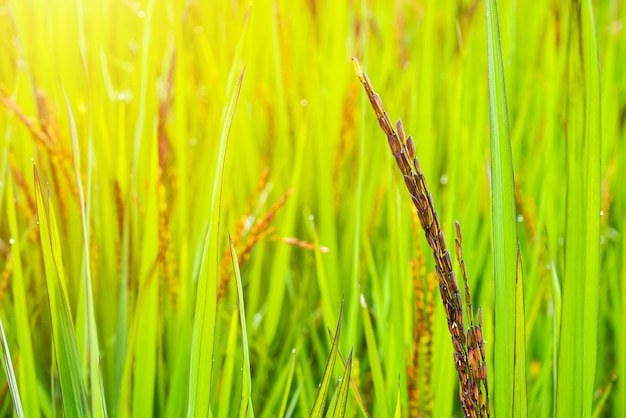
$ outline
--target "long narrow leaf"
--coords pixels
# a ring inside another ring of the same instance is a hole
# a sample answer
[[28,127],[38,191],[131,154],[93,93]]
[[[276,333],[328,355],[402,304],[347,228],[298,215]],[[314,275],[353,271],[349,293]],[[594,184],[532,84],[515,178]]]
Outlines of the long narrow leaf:
[[296,352],[295,347],[291,353],[291,358],[283,396],[281,403],[281,407],[277,416],[281,418],[285,417],[285,413],[287,406],[287,404],[289,397],[290,390],[293,379],[295,369],[296,359]]
[[382,366],[380,362],[379,353],[367,303],[364,295],[361,292],[360,299],[361,309],[363,321],[365,337],[373,380],[374,388],[379,414],[386,417],[390,416],[389,408],[385,394],[386,385],[385,384]]
[[352,361],[353,350],[351,350],[348,356],[342,377],[341,383],[339,389],[337,400],[333,411],[332,418],[343,418],[345,415],[349,391],[351,379]]
[[513,380],[515,375],[514,348],[515,311],[516,289],[515,285],[517,254],[517,233],[512,154],[510,138],[504,74],[502,60],[496,0],[486,0],[488,69],[489,75],[489,97],[491,140],[491,170],[492,224],[494,260],[495,318],[494,369],[495,380],[494,385],[494,409],[496,415],[509,416],[518,416],[513,400]]
[[527,417],[527,392],[526,369],[526,327],[524,309],[523,274],[520,249],[518,249],[516,282],[515,295],[515,353],[514,351],[515,367],[513,403],[514,416],[523,417]]
[[36,418],[40,416],[40,408],[38,396],[38,385],[36,373],[31,330],[31,326],[28,315],[27,295],[26,286],[22,264],[22,241],[18,227],[14,198],[13,178],[9,177],[7,183],[7,220],[13,241],[11,248],[12,277],[15,323],[17,343],[20,349],[20,363],[17,368],[20,379],[19,385],[21,393],[25,401],[24,410],[26,416]]
[[598,294],[600,267],[600,209],[601,163],[600,84],[598,56],[591,1],[581,0],[571,4],[569,27],[566,145],[567,163],[567,201],[565,255],[565,265],[563,283],[562,319],[559,349],[558,375],[556,399],[556,413],[558,417],[589,417],[592,410],[593,391],[595,376],[597,349]]
[[190,367],[188,417],[205,417],[209,415],[210,406],[211,385],[217,304],[217,286],[219,270],[218,253],[221,193],[223,176],[223,170],[230,131],[241,90],[245,69],[241,73],[230,101],[223,126],[218,155],[215,165],[215,172],[211,197],[210,212],[210,218],[204,246],[198,282],[193,328]]
[[251,384],[252,380],[251,373],[248,341],[244,303],[243,288],[240,270],[236,252],[232,239],[229,234],[229,240],[233,269],[235,276],[237,291],[242,336],[243,354],[241,406],[240,404],[240,418],[247,418],[249,415],[254,417],[253,407],[251,397],[252,388]]
[[[355,382],[352,380],[351,382],[352,392],[355,398],[357,405],[365,417],[369,417],[371,416],[366,406],[365,407],[365,402],[359,391],[359,390]],[[342,367],[346,368],[346,362],[343,358],[341,352],[338,352],[339,359]],[[333,339],[332,330],[328,329],[329,337],[332,342]]]
[[331,382],[338,351],[339,340],[341,329],[341,322],[343,310],[343,301],[339,313],[339,317],[330,352],[319,388],[309,416],[312,418],[322,418],[324,411],[328,392]]
[[63,290],[64,275],[53,205],[49,198],[45,203],[38,173],[35,166],[34,170],[35,182],[35,190],[40,237],[44,262],[52,328],[52,336],[57,364],[65,414],[69,417],[85,417],[90,415],[83,383],[71,316],[66,294]]
[[401,393],[399,385],[398,386],[395,409],[394,414],[394,418],[401,418],[402,416],[402,410],[401,397]]
[[85,299],[86,303],[85,310],[88,340],[89,378],[92,413],[97,417],[107,417],[100,367],[100,350],[95,316],[92,284],[91,263],[89,251],[89,207],[85,195],[81,178],[81,161],[78,137],[76,126],[72,110],[65,90],[63,90],[69,121],[73,160],[75,177],[78,191],[82,225],[84,254],[85,260]]
[[0,341],[2,348],[2,361],[6,374],[10,392],[13,399],[13,402],[16,415],[20,418],[25,417],[18,385],[9,350],[2,320],[0,318]]

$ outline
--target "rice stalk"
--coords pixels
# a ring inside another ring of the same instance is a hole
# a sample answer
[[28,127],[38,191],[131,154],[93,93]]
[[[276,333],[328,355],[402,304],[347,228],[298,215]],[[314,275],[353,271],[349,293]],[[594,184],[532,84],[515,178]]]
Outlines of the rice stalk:
[[415,302],[415,319],[413,343],[411,349],[409,366],[407,367],[409,406],[409,416],[414,417],[420,416],[421,404],[420,393],[419,388],[422,387],[419,373],[420,361],[419,350],[423,324],[424,308],[424,292],[422,278],[420,268],[418,268],[418,261],[412,258],[411,262],[412,266],[413,282]]
[[[65,193],[68,188],[76,203],[78,204],[78,191],[72,175],[73,169],[72,157],[69,150],[64,149],[59,139],[61,135],[60,127],[50,108],[47,96],[43,91],[35,86],[35,95],[36,103],[39,114],[39,126],[34,118],[26,115],[15,100],[9,95],[4,86],[0,84],[0,101],[7,110],[15,114],[31,134],[35,144],[41,147],[49,157],[51,168],[51,178],[58,195],[58,203],[62,219],[62,228],[66,227],[69,214],[68,203]],[[60,176],[64,183],[68,187],[61,187]],[[29,198],[29,206],[35,200]]]
[[9,283],[9,279],[11,275],[12,269],[12,262],[11,253],[7,253],[5,260],[5,264],[0,277],[0,309],[2,308],[3,304],[4,297],[8,288]]
[[[435,208],[417,157],[415,145],[411,136],[407,137],[400,119],[394,128],[379,96],[375,92],[369,79],[361,70],[357,59],[353,58],[356,73],[364,87],[380,126],[387,137],[388,144],[402,175],[416,210],[427,241],[432,250],[440,292],[454,349],[454,361],[460,384],[460,399],[465,415],[469,417],[489,416],[489,403],[484,346],[482,342],[482,316],[479,308],[478,324],[474,325],[472,316],[469,317],[470,325],[466,332],[463,317],[463,306],[460,292],[450,256]],[[460,246],[460,229],[457,223],[457,238],[459,242],[457,246],[457,255],[461,255]],[[471,304],[469,304],[469,289],[466,284],[467,309],[471,312]],[[479,361],[479,353],[483,360]],[[459,263],[464,266],[461,258]]]
[[[426,290],[421,292],[424,296],[421,302],[416,293],[416,306],[418,313],[416,328],[419,330],[419,347],[416,340],[416,347],[421,353],[423,363],[420,367],[416,357],[413,364],[418,366],[417,374],[421,379],[418,386],[414,389],[419,389],[422,393],[419,414],[415,411],[415,415],[409,416],[432,416],[434,399],[433,392],[432,376],[433,368],[433,335],[435,303],[434,292],[437,281],[433,272],[426,272],[425,259],[419,241],[416,241],[416,247],[417,257],[414,262],[414,286],[419,286],[423,288],[424,279],[426,283]],[[417,212],[413,212],[412,220],[414,234],[419,237],[420,224]],[[419,352],[413,354],[418,357]]]
[[606,227],[608,221],[612,203],[614,198],[611,188],[615,176],[616,168],[616,158],[611,158],[613,159],[609,160],[607,170],[604,178],[602,182],[601,191],[601,216],[602,226]]
[[159,241],[159,248],[161,252],[165,248],[165,255],[163,261],[163,275],[167,292],[172,306],[176,309],[180,285],[180,279],[177,273],[177,264],[175,251],[171,232],[170,217],[168,213],[168,208],[167,191],[163,182],[164,172],[160,167],[158,175],[157,193]]
[[[17,184],[24,194],[26,201],[26,205],[20,208],[25,210],[23,212],[26,218],[33,218],[36,212],[36,207],[35,198],[31,191],[29,186],[22,171],[20,170],[16,161],[15,156],[11,151],[9,154],[9,163],[13,177]],[[33,237],[34,239],[37,237]]]
[[[254,221],[253,209],[253,198],[249,202],[246,215],[242,218],[237,226],[233,240],[238,257],[239,266],[241,267],[249,258],[256,244],[275,233],[275,227],[270,225],[278,210],[284,206],[289,196],[293,193],[293,189],[288,189],[268,211],[264,216],[259,218]],[[217,295],[219,302],[226,292],[230,277],[229,271],[232,266],[230,254],[225,250],[222,257]],[[265,187],[267,180],[268,171],[264,170],[259,183],[253,195],[259,195]]]

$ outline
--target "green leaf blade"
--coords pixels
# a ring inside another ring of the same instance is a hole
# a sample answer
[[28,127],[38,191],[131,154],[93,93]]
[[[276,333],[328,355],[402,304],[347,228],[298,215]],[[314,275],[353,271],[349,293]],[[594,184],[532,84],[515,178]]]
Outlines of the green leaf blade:
[[367,303],[364,295],[361,292],[360,299],[361,309],[363,321],[365,337],[370,365],[372,372],[373,381],[379,414],[386,417],[390,416],[389,408],[386,397],[386,387],[384,379],[383,369],[380,361],[378,348]]
[[87,333],[88,337],[89,379],[92,413],[97,417],[107,417],[100,366],[100,348],[94,308],[92,275],[91,270],[91,258],[89,252],[89,207],[82,184],[80,166],[80,150],[77,130],[73,113],[65,90],[63,90],[70,127],[74,172],[78,190],[83,236],[85,267],[85,298],[86,304],[85,309]]
[[189,386],[188,417],[205,417],[209,415],[210,405],[211,386],[217,307],[217,285],[219,270],[218,258],[219,244],[220,209],[223,174],[229,135],[240,94],[245,70],[240,73],[238,81],[231,95],[222,130],[218,154],[215,165],[209,213],[210,219],[205,239],[197,287],[197,293],[193,323]]
[[324,411],[327,397],[331,382],[338,351],[340,332],[341,334],[341,322],[343,310],[343,301],[339,313],[339,317],[330,352],[319,388],[310,413],[310,418],[322,418]]
[[39,225],[39,229],[43,255],[52,327],[52,336],[57,364],[65,414],[70,418],[77,417],[81,418],[90,416],[80,365],[71,316],[63,280],[64,276],[61,258],[58,234],[52,203],[48,198],[45,203],[38,173],[35,166],[35,192]]
[[600,260],[601,161],[600,90],[600,78],[598,54],[591,1],[582,0],[571,4],[567,66],[567,120],[566,129],[567,185],[565,255],[565,263],[563,283],[562,318],[560,336],[556,401],[556,417],[587,417],[591,416],[597,357],[597,343]]
[[350,386],[351,379],[352,361],[353,350],[351,350],[347,359],[344,369],[336,403],[333,411],[332,418],[342,418],[345,416]]
[[514,400],[515,350],[515,283],[517,260],[517,234],[514,175],[505,85],[496,1],[486,0],[488,69],[489,75],[489,97],[491,140],[491,176],[493,247],[494,257],[495,319],[494,368],[494,414],[506,416],[516,415]]
[[230,249],[237,290],[238,302],[240,318],[242,337],[243,364],[242,371],[242,388],[239,418],[247,418],[249,415],[254,417],[253,407],[251,398],[252,388],[252,380],[250,364],[250,359],[244,302],[243,288],[240,270],[236,252],[232,239],[229,234],[229,239]]
[[10,392],[12,397],[16,415],[20,418],[24,418],[25,416],[15,372],[13,366],[6,336],[4,331],[4,327],[0,318],[0,343],[2,347],[2,360],[6,375]]
[[18,367],[18,373],[21,379],[18,383],[22,396],[27,401],[23,406],[26,417],[40,417],[40,408],[38,396],[38,386],[34,353],[31,337],[31,325],[29,319],[27,307],[27,295],[25,279],[22,264],[22,256],[21,252],[22,244],[18,227],[14,199],[13,178],[9,177],[7,183],[7,219],[11,235],[14,241],[11,250],[11,260],[13,271],[12,287],[14,302],[14,309],[17,343],[20,348],[21,363]]
[[515,350],[514,354],[515,364],[513,411],[513,416],[523,418],[528,416],[527,405],[528,400],[527,395],[526,364],[526,325],[524,308],[523,277],[523,272],[521,258],[521,253],[518,249],[516,282],[515,293]]

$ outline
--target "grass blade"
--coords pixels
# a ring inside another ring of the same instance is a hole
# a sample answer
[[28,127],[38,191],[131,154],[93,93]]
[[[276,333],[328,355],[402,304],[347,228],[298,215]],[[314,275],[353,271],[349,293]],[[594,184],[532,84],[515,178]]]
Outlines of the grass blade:
[[604,387],[597,391],[596,395],[597,397],[597,401],[593,408],[592,418],[599,418],[607,415],[607,402],[610,397],[612,393],[613,387],[617,378],[614,374],[610,379],[609,383]]
[[394,418],[401,418],[402,416],[401,394],[400,388],[398,384],[398,388],[395,407]]
[[90,415],[83,383],[78,354],[66,291],[64,284],[64,275],[57,229],[53,206],[49,198],[45,202],[38,173],[35,166],[34,170],[35,184],[35,190],[40,237],[44,261],[52,328],[52,336],[57,364],[65,414],[69,417],[85,417]]
[[486,0],[488,69],[489,77],[489,96],[491,143],[491,185],[494,264],[495,319],[494,366],[494,409],[496,416],[517,416],[519,412],[514,409],[520,406],[513,404],[515,367],[514,353],[515,347],[515,285],[517,254],[517,233],[513,166],[504,76],[496,0]]
[[375,395],[378,408],[378,415],[381,416],[386,417],[390,416],[386,396],[386,386],[384,381],[383,370],[380,362],[378,349],[371,320],[367,303],[363,294],[361,293],[360,299],[363,321],[365,337],[373,380]]
[[88,342],[87,346],[89,362],[89,371],[91,402],[92,413],[97,417],[107,417],[100,367],[100,350],[95,316],[92,285],[91,262],[89,241],[89,206],[86,199],[81,178],[80,150],[76,126],[72,110],[65,90],[63,90],[69,120],[74,172],[78,191],[82,225],[85,266],[85,304],[86,326]]
[[14,315],[17,343],[20,348],[20,364],[17,369],[20,376],[20,389],[22,395],[27,402],[23,405],[26,417],[40,417],[40,408],[38,396],[38,385],[36,373],[31,330],[31,325],[29,320],[27,304],[27,287],[23,270],[21,253],[22,241],[17,222],[13,178],[9,177],[7,183],[7,220],[13,243],[11,247],[12,279],[14,306]]
[[342,378],[335,407],[333,411],[332,418],[343,418],[345,415],[349,391],[351,379],[352,361],[352,356],[353,350],[351,350],[347,359]]
[[130,396],[135,394],[131,393],[131,375],[138,369],[135,361],[136,357],[135,353],[139,349],[145,347],[145,344],[138,345],[136,342],[141,341],[140,325],[144,325],[142,321],[146,311],[146,307],[151,301],[151,293],[155,283],[159,264],[162,262],[166,248],[163,248],[154,261],[141,285],[135,306],[134,313],[129,329],[129,337],[127,343],[127,353],[124,362],[121,383],[121,399],[117,415],[120,416],[130,416]]
[[7,378],[9,388],[13,401],[15,412],[18,417],[21,418],[25,417],[23,408],[16,377],[9,350],[2,320],[0,318],[0,343],[2,344],[3,364]]
[[[221,386],[220,397],[224,399],[231,399],[232,393],[234,389],[235,367],[235,356],[239,342],[237,338],[238,337],[239,317],[232,313],[228,323],[228,331],[225,337],[225,354],[221,368]],[[231,407],[234,411],[234,406],[226,402],[219,405],[219,409],[217,412],[217,418],[227,418],[233,415],[231,412]]]
[[243,289],[238,259],[232,239],[229,234],[229,240],[233,269],[235,276],[241,325],[242,337],[243,362],[242,373],[242,388],[239,418],[246,418],[250,414],[254,418],[254,414],[251,397],[252,388],[251,385],[252,379],[251,375],[249,351],[244,302]]
[[587,417],[591,415],[597,356],[598,298],[600,262],[601,138],[600,113],[600,80],[598,55],[591,1],[580,0],[571,5],[570,14],[568,54],[566,147],[567,161],[567,183],[565,261],[563,282],[562,321],[559,351],[556,409],[556,417]]
[[[351,384],[352,388],[354,397],[357,405],[360,410],[364,416],[369,417],[371,416],[365,404],[365,402],[359,391],[358,387],[355,381],[352,379]],[[341,364],[345,369],[346,363],[343,358],[341,352],[338,352],[339,359]],[[333,339],[332,331],[328,328],[328,332],[331,343]]]
[[338,351],[339,340],[341,329],[341,322],[343,310],[343,300],[340,309],[338,321],[330,352],[319,388],[310,413],[310,418],[321,418],[323,415],[329,388],[331,383],[333,373]]
[[217,308],[217,284],[219,272],[219,266],[218,262],[219,252],[218,244],[219,238],[220,207],[223,172],[229,135],[242,86],[245,68],[241,73],[231,98],[223,127],[217,160],[215,166],[215,172],[210,205],[210,220],[206,236],[198,282],[192,338],[189,391],[188,417],[205,417],[209,415],[209,408],[211,389],[211,379],[213,367],[213,358],[216,314]]
[[281,418],[285,416],[285,412],[287,407],[287,403],[289,398],[289,394],[294,375],[296,360],[296,351],[294,347],[291,354],[291,357],[284,393],[282,400],[281,405],[279,412],[277,416]]
[[514,416],[519,417],[527,417],[527,391],[526,368],[526,327],[524,310],[523,273],[520,250],[518,249],[515,297],[515,346],[514,357],[515,363],[514,368],[515,370],[514,383],[513,406]]

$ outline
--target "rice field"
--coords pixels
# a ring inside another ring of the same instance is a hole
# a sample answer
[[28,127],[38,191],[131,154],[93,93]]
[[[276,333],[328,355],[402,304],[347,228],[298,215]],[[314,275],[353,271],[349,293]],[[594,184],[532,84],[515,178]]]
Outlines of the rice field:
[[626,417],[626,244],[623,239],[626,211],[626,95],[626,3],[620,0],[559,0],[525,3],[514,0],[346,0],[257,0],[0,0],[0,339],[3,355],[0,376],[0,415],[23,417],[232,417],[462,417]]

